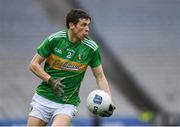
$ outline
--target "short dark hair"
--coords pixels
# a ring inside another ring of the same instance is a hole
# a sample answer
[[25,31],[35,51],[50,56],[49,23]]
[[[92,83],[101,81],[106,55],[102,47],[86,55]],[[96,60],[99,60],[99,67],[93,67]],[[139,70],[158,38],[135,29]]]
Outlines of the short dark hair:
[[88,19],[91,20],[91,17],[84,11],[80,9],[74,9],[70,10],[71,11],[67,14],[66,19],[66,26],[69,30],[69,23],[71,22],[75,24],[76,24],[80,21],[78,20],[82,18],[84,19]]

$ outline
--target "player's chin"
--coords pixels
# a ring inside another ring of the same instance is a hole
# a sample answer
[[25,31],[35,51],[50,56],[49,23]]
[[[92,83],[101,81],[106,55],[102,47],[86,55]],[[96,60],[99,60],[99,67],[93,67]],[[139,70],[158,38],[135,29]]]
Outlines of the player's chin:
[[80,37],[79,36],[80,40],[82,40],[88,36],[86,35],[84,35]]
[[79,37],[82,39],[86,38],[88,35],[89,34],[83,34]]

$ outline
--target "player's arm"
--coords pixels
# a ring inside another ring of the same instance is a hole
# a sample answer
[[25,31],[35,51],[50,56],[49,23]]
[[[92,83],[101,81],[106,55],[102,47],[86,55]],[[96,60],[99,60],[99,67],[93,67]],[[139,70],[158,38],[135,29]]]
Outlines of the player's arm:
[[92,71],[96,79],[97,84],[99,89],[101,89],[105,91],[106,92],[111,96],[111,93],[109,87],[108,82],[104,74],[104,72],[102,66],[102,65],[97,66],[99,67],[92,68]]
[[49,74],[45,72],[43,68],[41,67],[41,63],[47,58],[45,58],[41,56],[40,56],[37,52],[30,63],[30,70],[40,78],[44,81],[47,82],[54,91],[55,95],[60,96],[64,91],[63,92],[63,87],[65,87],[61,82],[61,80],[65,79],[63,78],[53,79]]
[[51,76],[47,73],[45,72],[41,66],[41,63],[46,59],[44,58],[37,53],[36,53],[32,60],[31,61],[29,67],[31,71],[44,81],[47,82],[49,81],[47,80],[49,80]]
[[[93,73],[96,79],[97,84],[99,88],[103,90],[109,94],[112,99],[111,94],[108,83],[103,71],[102,65],[97,66],[99,67],[92,68]],[[103,112],[100,114],[98,115],[104,117],[108,117],[112,115],[114,110],[115,110],[115,106],[112,102],[109,106],[109,109],[108,110]]]

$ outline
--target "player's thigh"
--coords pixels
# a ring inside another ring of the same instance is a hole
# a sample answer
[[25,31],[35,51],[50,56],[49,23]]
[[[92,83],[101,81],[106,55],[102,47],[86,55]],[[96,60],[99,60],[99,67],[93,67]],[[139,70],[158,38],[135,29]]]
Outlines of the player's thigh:
[[46,126],[48,124],[46,122],[38,118],[31,116],[28,117],[27,126]]
[[65,114],[57,114],[56,117],[55,115],[52,123],[52,126],[71,126],[71,123],[72,119],[69,115]]

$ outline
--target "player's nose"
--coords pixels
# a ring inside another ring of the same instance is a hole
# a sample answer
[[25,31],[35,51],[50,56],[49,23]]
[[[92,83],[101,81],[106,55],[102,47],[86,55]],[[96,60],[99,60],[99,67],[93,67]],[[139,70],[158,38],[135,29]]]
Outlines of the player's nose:
[[85,29],[86,32],[89,32],[89,26],[86,26]]

